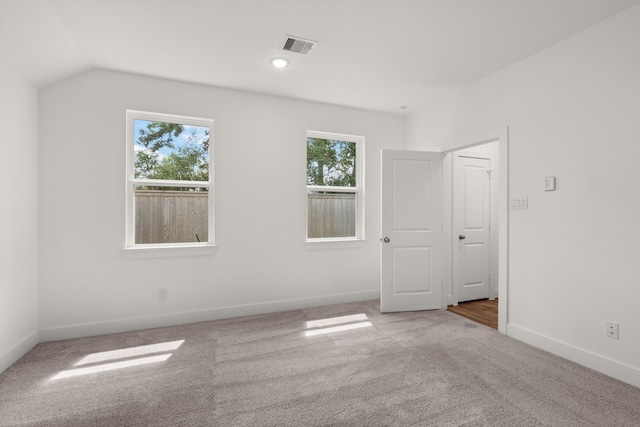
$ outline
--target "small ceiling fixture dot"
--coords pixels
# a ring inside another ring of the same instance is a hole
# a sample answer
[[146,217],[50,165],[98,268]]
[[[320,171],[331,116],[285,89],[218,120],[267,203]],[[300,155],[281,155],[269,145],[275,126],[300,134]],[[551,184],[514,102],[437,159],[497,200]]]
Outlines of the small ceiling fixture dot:
[[289,64],[290,63],[288,59],[280,57],[275,57],[277,58],[272,58],[270,61],[271,65],[278,69],[286,68]]

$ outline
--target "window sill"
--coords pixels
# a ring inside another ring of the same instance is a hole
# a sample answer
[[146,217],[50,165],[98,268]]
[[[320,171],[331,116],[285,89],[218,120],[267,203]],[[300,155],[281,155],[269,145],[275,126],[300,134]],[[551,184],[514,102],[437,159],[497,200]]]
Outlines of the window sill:
[[169,257],[198,256],[210,256],[215,254],[218,246],[206,244],[208,245],[198,245],[170,246],[160,245],[156,246],[152,245],[146,246],[140,246],[124,248],[122,251],[125,258],[146,258]]
[[365,247],[366,243],[366,239],[313,239],[311,240],[306,240],[305,245],[307,249],[315,250],[320,249],[337,249],[354,248]]

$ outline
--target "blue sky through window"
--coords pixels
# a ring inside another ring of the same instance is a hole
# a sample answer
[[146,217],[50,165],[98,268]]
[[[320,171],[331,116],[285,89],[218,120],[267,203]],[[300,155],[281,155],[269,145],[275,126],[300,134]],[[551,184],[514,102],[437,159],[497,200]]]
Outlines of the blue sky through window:
[[[158,150],[159,158],[161,159],[168,156],[173,152],[177,152],[178,149],[187,145],[192,142],[200,145],[209,137],[205,134],[209,129],[206,127],[187,125],[183,125],[184,131],[177,137],[173,137],[172,143],[175,148],[165,147]],[[147,127],[152,121],[135,119],[134,122],[134,151],[145,149],[145,147],[139,143],[138,139],[140,135],[140,131],[147,129]],[[206,159],[209,160],[209,154],[207,150]]]

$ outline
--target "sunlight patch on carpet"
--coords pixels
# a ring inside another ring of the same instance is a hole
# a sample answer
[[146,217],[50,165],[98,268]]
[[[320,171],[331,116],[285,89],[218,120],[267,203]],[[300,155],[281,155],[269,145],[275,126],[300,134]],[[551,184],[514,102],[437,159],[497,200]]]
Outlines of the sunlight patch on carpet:
[[372,326],[372,325],[365,313],[330,318],[311,321],[307,321],[307,329],[305,332],[305,337],[344,331],[368,327]]
[[[167,361],[172,356],[171,352],[177,349],[183,344],[185,340],[174,341],[140,346],[89,354],[73,365],[72,369],[61,371],[49,380],[55,380],[115,370]],[[152,356],[147,356],[154,353],[166,353]],[[93,366],[79,367],[86,365],[91,365]]]
[[75,364],[74,366],[84,365],[107,361],[147,355],[154,353],[158,353],[176,350],[178,348],[184,343],[184,340],[175,341],[139,346],[116,350],[95,353],[88,355]]
[[63,371],[51,378],[51,380],[55,380],[72,377],[121,369],[131,367],[166,361],[171,357],[171,354],[163,354],[165,355],[152,356],[104,364],[94,366]]

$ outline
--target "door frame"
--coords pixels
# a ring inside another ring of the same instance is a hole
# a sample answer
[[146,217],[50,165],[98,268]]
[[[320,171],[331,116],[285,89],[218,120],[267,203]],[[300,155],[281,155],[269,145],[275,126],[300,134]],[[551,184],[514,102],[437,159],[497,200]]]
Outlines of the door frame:
[[453,301],[454,295],[452,276],[453,270],[453,246],[452,242],[453,230],[452,200],[453,180],[453,152],[462,149],[497,141],[499,146],[498,164],[496,168],[499,172],[498,181],[498,199],[497,203],[498,219],[498,331],[503,334],[508,335],[508,240],[509,203],[508,182],[509,173],[508,164],[508,127],[503,127],[465,138],[450,141],[444,144],[442,152],[446,154],[443,164],[443,256],[442,260],[443,286],[442,295],[444,308],[448,302]]

